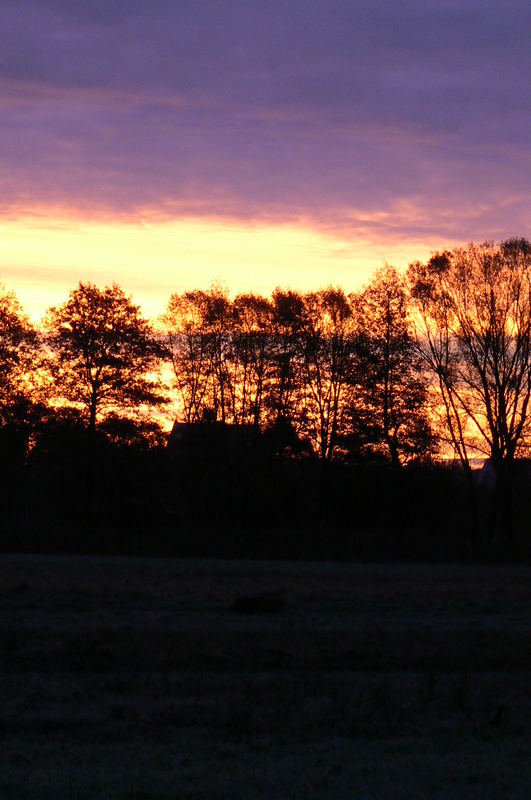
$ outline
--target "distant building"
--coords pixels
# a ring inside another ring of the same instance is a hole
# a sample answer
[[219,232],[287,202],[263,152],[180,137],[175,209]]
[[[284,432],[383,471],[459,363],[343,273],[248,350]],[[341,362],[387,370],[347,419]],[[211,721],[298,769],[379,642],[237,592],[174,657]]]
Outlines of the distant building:
[[168,438],[167,448],[174,457],[178,458],[198,460],[209,460],[218,459],[233,463],[240,459],[244,453],[255,447],[260,436],[260,432],[251,424],[238,425],[214,421],[190,423],[176,421]]

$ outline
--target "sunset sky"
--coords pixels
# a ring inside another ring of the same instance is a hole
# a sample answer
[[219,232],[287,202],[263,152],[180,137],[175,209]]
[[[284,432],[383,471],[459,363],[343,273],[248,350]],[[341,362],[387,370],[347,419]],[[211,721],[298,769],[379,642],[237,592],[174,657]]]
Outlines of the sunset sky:
[[276,285],[304,289],[334,284],[353,290],[386,260],[400,267],[439,248],[463,242],[530,234],[531,186],[531,60],[529,42],[531,7],[528,0],[400,0],[299,0],[2,0],[0,18],[0,277],[35,319],[51,304],[60,302],[79,279],[121,284],[151,317],[161,313],[171,292],[222,281],[234,292],[253,289],[268,294]]

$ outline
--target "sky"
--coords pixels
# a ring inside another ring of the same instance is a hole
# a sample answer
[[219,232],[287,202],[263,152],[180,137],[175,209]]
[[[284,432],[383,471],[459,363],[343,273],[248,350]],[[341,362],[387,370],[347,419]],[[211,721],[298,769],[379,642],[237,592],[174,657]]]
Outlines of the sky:
[[267,294],[278,285],[305,290],[333,284],[354,290],[386,261],[402,268],[440,248],[467,242],[529,235],[531,203],[531,47],[531,6],[527,0],[370,0],[10,0],[0,1],[0,277],[35,319],[50,305],[61,302],[80,279],[103,285],[116,281],[153,317],[162,312],[170,294],[220,281],[234,293],[253,290]]

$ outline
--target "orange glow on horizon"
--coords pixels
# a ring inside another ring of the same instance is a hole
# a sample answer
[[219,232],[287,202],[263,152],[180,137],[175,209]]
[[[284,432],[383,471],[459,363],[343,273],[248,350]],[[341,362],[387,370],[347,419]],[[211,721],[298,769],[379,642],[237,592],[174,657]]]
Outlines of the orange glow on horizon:
[[348,292],[360,287],[386,261],[402,269],[412,260],[426,258],[435,248],[419,241],[374,242],[322,230],[309,222],[279,224],[193,218],[178,220],[143,219],[135,223],[120,219],[92,221],[66,216],[53,217],[40,213],[33,216],[3,218],[0,222],[0,280],[16,293],[26,312],[37,322],[49,306],[62,303],[79,280],[91,281],[101,286],[116,282],[140,304],[145,314],[155,320],[164,310],[171,293],[197,288],[206,288],[215,281],[226,284],[231,294],[250,291],[268,295],[278,286],[305,291],[338,284]]

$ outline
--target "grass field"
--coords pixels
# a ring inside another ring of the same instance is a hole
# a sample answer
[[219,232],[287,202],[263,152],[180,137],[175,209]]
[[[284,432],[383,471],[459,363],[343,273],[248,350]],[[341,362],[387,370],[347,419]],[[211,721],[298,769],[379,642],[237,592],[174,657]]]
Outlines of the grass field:
[[[0,561],[0,798],[6,799],[155,800],[189,798],[272,798],[396,799],[439,798],[531,798],[531,646],[530,601],[531,567],[292,564],[24,556],[1,556]],[[234,598],[268,591],[283,596],[285,612],[244,616],[229,610]]]

